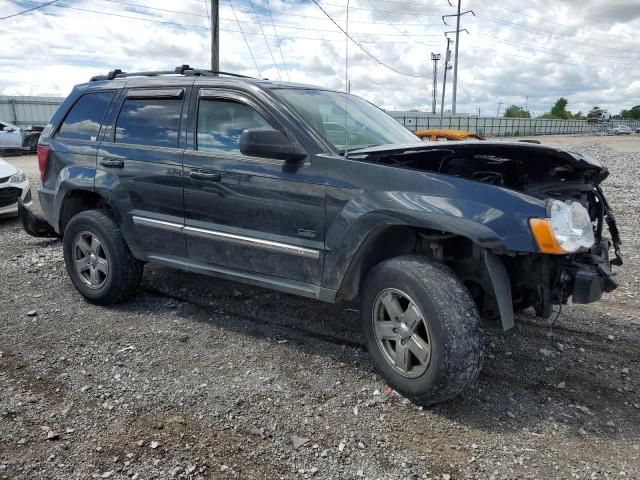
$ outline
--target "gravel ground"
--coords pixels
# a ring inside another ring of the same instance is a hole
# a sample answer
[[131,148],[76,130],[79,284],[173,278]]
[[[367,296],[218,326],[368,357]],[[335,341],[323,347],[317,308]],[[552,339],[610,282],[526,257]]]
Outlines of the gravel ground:
[[[633,152],[618,152],[592,138],[571,148],[605,160],[613,173],[604,186],[616,214],[624,242],[625,265],[617,270],[620,287],[594,306],[566,306],[554,327],[527,312],[518,317],[515,331],[487,330],[488,357],[477,385],[454,401],[424,410],[385,388],[363,349],[354,306],[336,306],[148,265],[140,293],[129,303],[105,309],[85,303],[72,287],[64,269],[60,241],[26,236],[15,220],[0,220],[0,322],[0,478],[45,479],[127,478],[286,479],[391,479],[640,478],[640,362],[639,231],[640,140]],[[33,162],[33,157],[21,157],[16,163]]]

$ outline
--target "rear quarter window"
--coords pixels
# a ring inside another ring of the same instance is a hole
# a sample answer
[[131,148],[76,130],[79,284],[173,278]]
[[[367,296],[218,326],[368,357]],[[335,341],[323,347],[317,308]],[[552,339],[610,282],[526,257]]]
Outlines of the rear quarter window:
[[67,114],[58,131],[57,136],[66,139],[96,141],[105,112],[114,94],[114,91],[102,91],[83,94],[75,103]]
[[124,103],[120,112],[116,123],[115,142],[131,144],[168,147],[178,147],[179,127],[183,101],[181,98],[167,98],[147,99],[127,98]]

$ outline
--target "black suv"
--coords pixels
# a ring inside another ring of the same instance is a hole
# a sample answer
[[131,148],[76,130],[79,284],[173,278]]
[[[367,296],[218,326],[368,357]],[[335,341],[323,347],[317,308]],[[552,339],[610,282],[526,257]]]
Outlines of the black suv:
[[[88,301],[105,305],[121,301],[136,291],[146,261],[332,302],[358,300],[367,348],[382,376],[394,389],[425,405],[454,397],[477,378],[483,356],[479,318],[499,320],[505,330],[514,326],[514,312],[532,306],[540,317],[549,318],[555,305],[593,302],[616,287],[609,264],[620,264],[618,231],[599,184],[609,175],[603,164],[591,158],[531,143],[503,142],[424,142],[378,108],[356,96],[320,88],[269,81],[183,67],[167,72],[124,73],[117,70],[74,88],[42,134],[37,150],[42,184],[38,192],[45,219],[22,207],[22,222],[30,234],[63,236],[65,264],[73,284]],[[610,245],[617,257],[609,262]]]

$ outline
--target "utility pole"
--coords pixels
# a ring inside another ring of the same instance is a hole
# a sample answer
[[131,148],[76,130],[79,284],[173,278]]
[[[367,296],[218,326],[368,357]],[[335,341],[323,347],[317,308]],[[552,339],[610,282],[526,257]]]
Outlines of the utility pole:
[[211,69],[214,73],[219,71],[219,0],[211,0],[211,22],[210,26],[211,40]]
[[444,71],[442,97],[440,109],[440,113],[439,124],[440,128],[442,128],[443,118],[443,113],[445,100],[445,96],[447,75],[447,71],[451,68],[449,64],[451,58],[451,54],[450,47],[451,41],[447,34],[453,32],[445,32],[445,37],[447,40],[447,44],[445,56],[445,66]]
[[433,62],[433,81],[432,104],[432,114],[436,115],[437,92],[437,64],[441,57],[441,54],[436,54],[432,52],[431,55],[431,59]]
[[502,105],[502,101],[500,100],[498,104],[498,108],[496,117],[499,117],[500,113],[501,105]]
[[[349,38],[348,34],[349,30],[349,0],[347,0],[346,9],[346,27],[345,32],[346,30],[345,41],[345,91],[350,94],[350,83],[348,77],[348,71],[349,49]],[[345,127],[346,129],[346,124]]]
[[[458,70],[459,38],[460,31],[465,31],[469,34],[468,30],[460,28],[460,22],[462,16],[470,13],[475,16],[474,10],[469,10],[461,12],[461,0],[458,0],[457,9],[457,14],[443,15],[442,18],[443,23],[448,26],[445,20],[448,17],[456,17],[456,30],[454,62],[453,82],[452,105],[452,112],[455,116],[456,111],[457,89]],[[449,0],[449,5],[453,6]]]

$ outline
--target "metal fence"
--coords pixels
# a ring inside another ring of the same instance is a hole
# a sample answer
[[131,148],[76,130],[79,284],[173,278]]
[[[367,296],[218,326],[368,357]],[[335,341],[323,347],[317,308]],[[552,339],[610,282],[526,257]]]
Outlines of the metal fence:
[[[467,130],[484,136],[522,136],[555,134],[602,133],[615,126],[621,124],[629,126],[634,130],[640,127],[640,121],[614,120],[602,123],[589,123],[584,120],[552,120],[535,118],[530,119],[476,117],[443,117],[441,125],[439,117],[423,113],[389,112],[393,117],[412,131],[437,128]],[[22,127],[46,125],[64,99],[60,97],[10,96],[0,96],[0,120]]]
[[20,127],[37,126],[45,126],[64,99],[59,97],[50,97],[18,96],[14,97],[8,96],[0,96],[0,120],[13,124]]
[[634,130],[640,127],[640,121],[616,120],[600,123],[589,123],[585,120],[554,120],[534,118],[529,119],[476,117],[443,117],[441,125],[439,117],[435,116],[417,113],[413,115],[407,114],[397,114],[392,112],[391,116],[408,128],[413,131],[425,129],[448,129],[465,130],[486,136],[520,136],[537,135],[602,133],[618,125],[626,125]]

